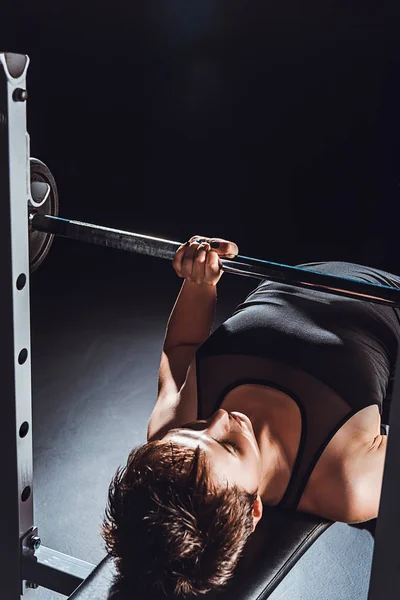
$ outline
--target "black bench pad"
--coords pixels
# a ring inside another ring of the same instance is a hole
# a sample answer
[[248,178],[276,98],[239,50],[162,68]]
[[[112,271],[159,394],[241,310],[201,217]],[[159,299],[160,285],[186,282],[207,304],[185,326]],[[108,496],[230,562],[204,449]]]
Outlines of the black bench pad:
[[[225,600],[234,598],[238,600],[264,600],[269,597],[277,586],[289,572],[304,553],[332,523],[315,516],[297,512],[284,511],[269,507],[264,507],[264,514],[255,531],[249,539],[242,557],[238,565],[233,578],[227,587],[221,592],[212,592],[202,597],[208,600]],[[82,585],[70,596],[70,600],[133,600],[125,597],[120,592],[115,584],[117,574],[113,560],[107,556],[95,569]],[[135,598],[135,600],[150,600],[146,598]]]

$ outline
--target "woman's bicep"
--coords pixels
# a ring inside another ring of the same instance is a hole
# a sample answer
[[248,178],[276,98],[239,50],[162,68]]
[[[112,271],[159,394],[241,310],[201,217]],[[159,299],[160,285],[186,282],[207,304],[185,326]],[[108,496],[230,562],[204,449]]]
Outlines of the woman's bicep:
[[378,515],[385,462],[388,436],[377,436],[373,444],[357,459],[353,461],[352,470],[350,473],[352,484],[349,488],[351,492],[348,499],[349,511],[347,522],[352,523],[362,522],[376,518]]

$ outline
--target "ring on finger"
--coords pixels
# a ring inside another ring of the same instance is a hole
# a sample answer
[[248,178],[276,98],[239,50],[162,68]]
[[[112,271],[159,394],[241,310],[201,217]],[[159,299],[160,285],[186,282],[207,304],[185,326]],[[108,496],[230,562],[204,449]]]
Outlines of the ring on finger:
[[199,253],[201,251],[207,251],[208,242],[204,241],[203,241],[199,243],[199,245],[196,250],[196,253]]

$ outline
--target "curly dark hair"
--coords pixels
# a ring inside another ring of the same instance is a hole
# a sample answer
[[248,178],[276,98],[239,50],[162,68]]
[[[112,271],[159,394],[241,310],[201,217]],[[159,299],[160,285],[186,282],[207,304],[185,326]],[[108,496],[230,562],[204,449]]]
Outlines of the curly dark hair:
[[120,582],[133,593],[171,595],[184,598],[205,594],[213,589],[225,586],[231,578],[235,568],[253,528],[253,506],[258,494],[251,494],[237,486],[215,486],[212,482],[204,451],[199,448],[190,448],[168,441],[156,440],[133,449],[130,453],[125,467],[119,467],[109,486],[107,505],[101,531],[108,554],[114,558]]

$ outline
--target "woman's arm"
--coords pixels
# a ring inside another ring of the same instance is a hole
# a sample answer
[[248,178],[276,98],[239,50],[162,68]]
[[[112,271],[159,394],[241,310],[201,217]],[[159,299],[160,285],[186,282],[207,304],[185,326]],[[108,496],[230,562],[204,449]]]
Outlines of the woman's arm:
[[185,279],[168,320],[160,364],[158,383],[158,398],[150,419],[148,429],[148,439],[158,437],[160,432],[172,427],[176,427],[197,418],[197,400],[194,357],[197,349],[209,337],[214,317],[217,297],[216,286],[223,273],[219,256],[236,256],[238,249],[236,244],[218,239],[210,240],[206,238],[207,242],[198,243],[199,236],[194,236],[189,242],[179,248],[173,261],[173,266],[178,276]]
[[178,346],[191,346],[194,350],[204,342],[208,337],[210,333],[215,314],[216,301],[217,297],[216,285],[200,284],[185,280],[182,286],[168,320],[164,342],[163,351],[168,354],[169,350]]
[[216,299],[216,286],[200,285],[185,280],[178,296],[168,321],[158,376],[158,398],[149,421],[147,436],[148,441],[159,439],[165,435],[169,429],[178,427],[197,419],[197,393],[195,363],[194,355],[197,349],[207,338],[210,332],[215,311]]
[[387,447],[388,437],[385,435],[378,435],[372,444],[366,445],[364,451],[360,452],[351,462],[351,466],[347,474],[352,483],[351,488],[351,492],[348,497],[348,507],[349,511],[347,523],[354,523],[363,522],[378,517]]

